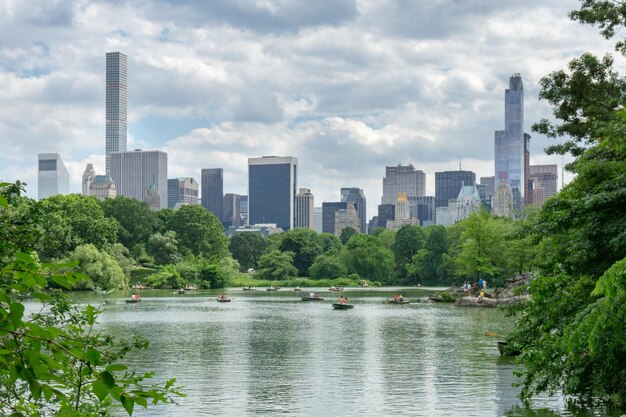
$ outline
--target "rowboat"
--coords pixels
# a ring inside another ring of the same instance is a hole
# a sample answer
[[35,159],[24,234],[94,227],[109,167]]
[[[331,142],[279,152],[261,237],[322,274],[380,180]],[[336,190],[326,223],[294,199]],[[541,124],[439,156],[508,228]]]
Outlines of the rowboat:
[[321,301],[325,299],[321,297],[316,297],[304,296],[300,298],[302,299],[300,300],[305,301]]
[[218,297],[216,300],[219,302],[231,302],[231,299],[229,298],[222,298]]
[[281,288],[280,287],[276,287],[272,286],[268,288],[267,287],[266,291],[277,291]]
[[410,300],[406,299],[398,300],[388,299],[384,301],[389,304],[410,304]]
[[138,303],[142,300],[139,298],[130,298],[125,300],[127,304],[128,303]]
[[298,287],[295,287],[293,290],[297,292],[303,291],[302,290],[302,288]]
[[343,287],[337,286],[331,286],[329,289],[329,291],[343,291]]
[[258,290],[254,287],[252,286],[248,286],[250,287],[243,287],[242,290],[245,291],[254,291]]
[[351,304],[339,303],[333,303],[332,305],[333,309],[339,310],[352,309],[353,307],[353,305]]

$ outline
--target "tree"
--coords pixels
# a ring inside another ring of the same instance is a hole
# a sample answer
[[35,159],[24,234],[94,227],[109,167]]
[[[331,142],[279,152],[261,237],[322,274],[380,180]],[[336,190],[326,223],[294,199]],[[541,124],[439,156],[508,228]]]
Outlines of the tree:
[[228,254],[227,241],[221,222],[215,216],[200,205],[186,205],[178,209],[168,223],[168,228],[175,232],[179,242],[180,248],[188,250],[196,256],[202,256],[208,258],[225,256]]
[[353,227],[344,227],[341,232],[340,239],[341,243],[345,245],[349,240],[350,238],[358,233]]
[[246,232],[236,234],[230,238],[229,247],[231,253],[234,259],[238,261],[241,266],[242,270],[246,271],[251,268],[256,268],[258,260],[266,250],[269,244],[268,239],[257,233]]
[[347,269],[342,259],[336,254],[322,254],[315,259],[309,270],[309,275],[314,278],[321,279],[325,278],[331,279],[347,276]]
[[411,282],[415,282],[428,283],[436,285],[447,285],[452,284],[447,281],[448,277],[443,266],[444,262],[443,258],[448,249],[446,228],[440,225],[436,225],[425,228],[427,236],[423,249],[418,250],[409,263],[405,266],[407,271],[407,275],[411,278]]
[[273,250],[268,253],[261,256],[258,263],[258,269],[257,276],[259,279],[274,280],[280,280],[289,278],[297,275],[298,270],[293,265],[294,254],[290,252],[281,252],[277,250]]
[[130,257],[129,250],[125,246],[119,243],[114,243],[111,247],[108,252],[118,264],[122,270],[125,277],[124,279],[127,284],[130,282],[131,271],[137,263]]
[[107,218],[95,197],[88,197],[76,194],[69,195],[56,195],[45,199],[40,202],[41,208],[46,214],[40,222],[45,231],[45,237],[39,250],[40,255],[49,259],[66,257],[77,246],[85,244],[93,244],[97,249],[101,250],[117,242],[117,234],[119,225],[115,219]]
[[374,235],[382,245],[388,249],[392,250],[395,239],[395,232],[384,228],[377,228],[374,233]]
[[99,202],[106,217],[116,219],[120,226],[119,231],[119,242],[130,250],[137,244],[145,244],[150,236],[156,231],[158,226],[157,215],[153,212],[149,210],[148,204],[131,197],[121,196],[116,196],[118,197],[105,199]]
[[339,238],[333,234],[329,233],[322,233],[318,235],[318,241],[322,247],[324,253],[333,252],[338,252],[342,249],[342,244]]
[[163,235],[158,232],[152,235],[148,240],[146,247],[149,253],[154,259],[157,264],[173,264],[177,262],[181,259],[178,248],[178,241],[176,238],[176,233],[173,231],[167,231]]
[[388,249],[382,245],[378,239],[372,236],[360,234],[353,237],[346,246],[346,255],[345,253],[346,264],[349,272],[358,274],[360,277],[371,280],[376,280],[388,283],[392,280],[394,261],[393,253]]
[[78,270],[87,276],[91,279],[87,286],[94,288],[99,288],[106,290],[122,289],[128,287],[128,281],[126,281],[124,273],[114,258],[106,252],[100,251],[92,244],[79,245],[73,252],[70,259],[78,262]]
[[[601,61],[586,54],[569,64],[569,72],[563,71],[551,74],[542,86],[541,96],[549,100],[562,129],[553,130],[554,136],[569,133],[572,137],[556,150],[563,152],[570,151],[577,159],[567,167],[576,175],[574,180],[546,203],[528,232],[541,248],[536,261],[537,275],[528,288],[531,298],[519,307],[515,330],[508,341],[521,351],[519,375],[523,377],[523,396],[528,397],[543,391],[554,392],[559,391],[567,395],[626,401],[626,371],[624,295],[626,244],[626,148],[625,80],[614,71],[610,57]],[[609,37],[625,24],[626,8],[622,2],[585,0],[580,10],[572,12],[572,17],[583,22],[600,24],[603,35]],[[617,49],[624,53],[624,42],[618,42]]]
[[397,275],[401,278],[405,278],[407,275],[406,264],[410,262],[415,254],[423,247],[426,239],[424,231],[421,227],[412,225],[404,225],[395,234],[395,239],[392,248],[395,258]]
[[307,276],[310,267],[314,261],[323,251],[322,247],[318,242],[317,233],[310,229],[298,228],[289,231],[283,234],[279,250],[283,252],[292,252],[294,256],[293,261],[294,266],[298,269],[298,276]]
[[[86,277],[74,270],[74,264],[53,264],[41,262],[32,248],[44,231],[40,224],[46,214],[39,203],[21,197],[22,184],[0,183],[0,234],[11,231],[7,240],[0,240],[0,329],[4,335],[0,339],[0,415],[31,416],[83,416],[90,415],[109,416],[112,403],[122,405],[130,416],[136,403],[146,408],[148,402],[170,402],[172,395],[180,395],[172,379],[163,385],[150,385],[145,382],[151,375],[138,373],[121,362],[125,355],[134,349],[147,347],[144,339],[120,340],[95,331],[99,309],[93,306],[74,306],[58,291],[46,291],[47,278],[68,289]],[[27,315],[21,294],[28,292],[43,304],[41,311]]]
[[460,222],[462,243],[460,252],[456,258],[457,270],[458,274],[464,276],[473,277],[476,281],[480,278],[493,278],[503,271],[505,264],[502,255],[504,251],[504,246],[503,229],[498,221],[490,216],[486,210],[481,210],[471,214]]

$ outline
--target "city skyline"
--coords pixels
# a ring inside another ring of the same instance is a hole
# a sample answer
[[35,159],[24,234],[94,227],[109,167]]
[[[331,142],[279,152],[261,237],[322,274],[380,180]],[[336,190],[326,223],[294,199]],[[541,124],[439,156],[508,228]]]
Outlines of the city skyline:
[[[550,71],[561,68],[582,50],[602,53],[611,51],[610,43],[591,35],[596,29],[570,22],[565,14],[579,4],[575,1],[542,1],[531,23],[523,16],[534,4],[486,2],[479,8],[440,4],[385,10],[375,1],[363,9],[348,1],[307,8],[305,4],[275,4],[273,14],[260,7],[224,10],[215,5],[188,5],[189,15],[166,2],[146,3],[163,6],[168,14],[128,5],[115,10],[103,3],[22,9],[17,4],[0,17],[1,57],[0,82],[7,94],[0,98],[0,177],[4,180],[24,180],[30,197],[37,196],[37,152],[59,152],[70,171],[70,192],[80,192],[81,177],[87,163],[92,162],[97,173],[104,173],[105,103],[103,59],[106,52],[119,51],[128,56],[128,149],[159,149],[169,153],[169,177],[199,177],[202,167],[213,166],[224,168],[224,192],[247,194],[247,157],[263,155],[292,155],[300,160],[298,186],[310,188],[317,202],[334,201],[341,187],[361,187],[370,202],[366,219],[372,218],[383,193],[380,184],[386,166],[411,164],[426,174],[426,195],[434,195],[434,171],[457,170],[460,156],[463,169],[475,172],[477,177],[493,175],[493,131],[502,128],[502,93],[511,74],[521,73],[525,89],[525,131],[532,134],[530,164],[561,164],[560,157],[545,157],[543,147],[554,142],[529,131],[532,123],[551,114],[547,105],[537,101],[538,80]],[[95,12],[103,19],[90,27],[78,24]],[[409,25],[404,15],[418,19],[423,25]],[[480,34],[480,43],[469,41]],[[504,47],[514,40],[516,48]]]

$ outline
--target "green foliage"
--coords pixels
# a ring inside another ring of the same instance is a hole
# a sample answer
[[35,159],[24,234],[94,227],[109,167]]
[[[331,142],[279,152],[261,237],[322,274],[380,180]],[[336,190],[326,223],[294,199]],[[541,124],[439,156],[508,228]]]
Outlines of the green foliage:
[[311,277],[319,279],[324,278],[336,278],[347,275],[347,269],[343,260],[336,254],[322,254],[316,258],[309,270],[309,274]]
[[[600,33],[607,39],[614,37],[617,32],[619,32],[622,27],[626,26],[626,4],[620,1],[610,0],[582,0],[580,9],[570,13],[571,20],[577,20],[583,23],[587,23],[593,25],[598,24],[601,30]],[[626,43],[623,41],[618,41],[615,48],[623,54],[626,52]]]
[[315,259],[322,253],[323,249],[321,245],[318,241],[317,233],[311,229],[297,228],[283,233],[279,249],[282,252],[289,252],[293,253],[293,265],[297,268],[299,276],[306,276]]
[[395,242],[395,232],[384,228],[379,228],[375,230],[374,235],[382,245],[388,249],[392,250],[393,246]]
[[258,270],[256,275],[259,279],[270,280],[283,280],[297,275],[298,270],[293,265],[293,260],[294,256],[292,252],[281,252],[277,250],[273,250],[268,253],[260,257],[258,264]]
[[[162,385],[152,385],[145,382],[153,375],[140,373],[130,369],[120,361],[132,350],[147,347],[146,341],[141,339],[120,340],[98,333],[95,329],[100,309],[92,306],[73,306],[57,291],[45,292],[48,278],[64,288],[71,288],[86,277],[73,269],[75,264],[53,264],[40,262],[36,253],[31,250],[32,238],[40,233],[41,212],[32,201],[20,198],[21,185],[0,184],[0,230],[11,230],[15,232],[9,241],[0,241],[0,333],[0,415],[23,416],[109,416],[111,404],[121,404],[130,416],[136,404],[146,408],[149,403],[170,402],[172,396],[181,395],[173,379]],[[27,293],[43,304],[39,312],[28,315],[19,294]],[[11,223],[21,218],[21,210],[34,215],[29,222]],[[95,246],[87,244],[83,249],[92,252]]]
[[178,241],[176,238],[176,232],[172,231],[168,231],[163,234],[157,232],[149,237],[146,247],[148,252],[152,257],[156,264],[164,265],[165,264],[173,264],[179,261],[181,258],[178,247]]
[[135,267],[136,263],[130,256],[129,251],[126,247],[119,243],[114,243],[108,252],[118,264],[122,270],[124,274],[124,279],[126,284],[130,283],[131,273]]
[[376,237],[360,234],[353,237],[346,246],[346,252],[345,256],[346,264],[350,273],[355,273],[364,278],[371,280],[379,280],[386,283],[391,282],[392,278],[394,262],[393,253],[383,245]]
[[104,214],[108,217],[117,220],[119,227],[119,242],[123,244],[126,248],[132,249],[135,245],[147,242],[149,237],[158,229],[159,222],[155,213],[149,210],[149,206],[146,202],[142,202],[134,198],[123,196],[118,196],[114,198],[108,198],[100,202]]
[[168,228],[176,233],[180,248],[185,249],[197,256],[201,256],[208,258],[225,256],[228,254],[227,239],[224,233],[222,224],[214,215],[199,205],[186,205],[178,209],[168,223]]
[[153,274],[147,276],[144,281],[144,284],[149,287],[156,288],[182,288],[188,283],[180,274],[174,265],[166,265]]
[[222,267],[217,263],[209,261],[205,259],[200,259],[198,263],[199,280],[202,287],[207,288],[224,288],[228,281],[228,277],[224,272]]
[[105,251],[99,251],[93,244],[79,245],[71,254],[70,259],[78,262],[78,270],[90,278],[90,281],[86,284],[91,288],[100,288],[106,290],[124,289],[128,287],[128,282],[123,271],[115,259]]
[[233,235],[230,239],[229,248],[233,258],[239,262],[243,271],[256,268],[259,259],[265,252],[269,244],[269,240],[260,234],[247,232],[248,233],[240,233]]
[[395,255],[396,265],[396,272],[399,278],[403,278],[407,277],[407,273],[406,264],[410,262],[415,254],[425,246],[426,236],[422,227],[411,225],[404,225],[395,234],[395,239],[391,249]]
[[418,251],[405,266],[407,272],[407,276],[411,277],[411,282],[416,283],[427,283],[437,285],[447,285],[451,284],[449,275],[444,267],[444,256],[448,251],[447,233],[446,228],[440,225],[425,227],[426,236],[426,241],[423,248]]
[[331,252],[338,252],[342,249],[342,244],[339,238],[333,234],[329,233],[322,233],[318,235],[318,241],[322,247],[324,253]]
[[341,243],[345,245],[350,239],[350,238],[358,233],[353,227],[344,227],[341,232],[340,239]]
[[119,225],[115,219],[106,217],[96,198],[74,194],[69,195],[57,195],[44,199],[40,203],[42,211],[46,213],[39,221],[45,232],[45,238],[38,250],[41,256],[47,259],[59,259],[65,257],[79,245],[92,244],[100,250],[104,249],[117,242],[117,234]]

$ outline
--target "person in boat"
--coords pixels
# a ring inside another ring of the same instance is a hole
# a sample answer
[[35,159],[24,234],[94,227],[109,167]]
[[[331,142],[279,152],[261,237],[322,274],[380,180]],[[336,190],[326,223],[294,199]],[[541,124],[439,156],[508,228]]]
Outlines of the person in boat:
[[400,294],[398,297],[398,301],[402,302],[404,301],[404,297]]
[[398,294],[394,294],[393,296],[393,300],[397,302],[399,299],[399,298]]
[[310,298],[316,298],[316,293],[312,292],[310,292],[309,297]]
[[223,300],[227,299],[228,298],[226,294],[224,293],[223,292],[220,296],[220,299]]
[[346,297],[342,296],[339,299],[339,303],[342,304],[349,304],[349,300]]

